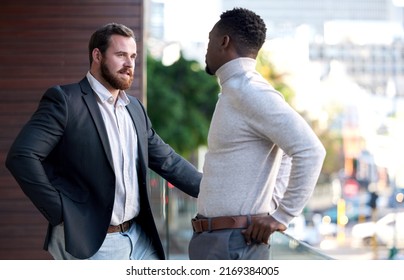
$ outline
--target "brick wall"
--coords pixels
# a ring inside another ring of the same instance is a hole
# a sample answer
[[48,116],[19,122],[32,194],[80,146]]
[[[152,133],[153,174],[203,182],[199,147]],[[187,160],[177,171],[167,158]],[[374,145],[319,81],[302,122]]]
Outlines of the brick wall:
[[0,7],[0,193],[0,259],[49,259],[50,255],[41,249],[46,232],[47,223],[20,189],[4,165],[6,154],[15,136],[34,111],[41,96],[47,88],[54,85],[75,82],[83,78],[89,67],[87,46],[89,38],[95,29],[109,22],[123,23],[133,29],[137,37],[139,55],[137,61],[135,79],[133,86],[129,93],[143,99],[144,88],[143,77],[144,57],[142,48],[143,38],[144,7],[143,0],[35,0],[2,0]]

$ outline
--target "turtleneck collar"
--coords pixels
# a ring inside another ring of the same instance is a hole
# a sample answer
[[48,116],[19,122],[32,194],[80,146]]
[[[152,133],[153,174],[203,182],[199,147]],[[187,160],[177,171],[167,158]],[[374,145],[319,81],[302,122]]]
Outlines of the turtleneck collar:
[[215,75],[217,76],[219,80],[221,85],[227,81],[228,79],[237,74],[249,71],[255,71],[256,69],[256,60],[251,58],[246,57],[242,57],[240,58],[234,59],[226,63],[220,67],[217,71]]

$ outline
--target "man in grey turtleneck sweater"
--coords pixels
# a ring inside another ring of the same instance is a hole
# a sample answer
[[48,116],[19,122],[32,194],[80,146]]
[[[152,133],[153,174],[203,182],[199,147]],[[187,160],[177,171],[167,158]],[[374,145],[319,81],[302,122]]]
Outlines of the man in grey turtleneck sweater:
[[284,231],[292,219],[300,214],[311,196],[321,170],[325,154],[325,149],[306,121],[286,103],[282,95],[273,88],[256,70],[256,57],[265,40],[266,26],[262,19],[253,12],[240,7],[223,13],[209,35],[209,42],[206,57],[206,72],[219,78],[221,91],[212,120],[208,138],[208,146],[197,204],[198,215],[192,222],[194,233],[189,248],[190,259],[267,259],[269,255],[268,244],[269,235],[276,231]]

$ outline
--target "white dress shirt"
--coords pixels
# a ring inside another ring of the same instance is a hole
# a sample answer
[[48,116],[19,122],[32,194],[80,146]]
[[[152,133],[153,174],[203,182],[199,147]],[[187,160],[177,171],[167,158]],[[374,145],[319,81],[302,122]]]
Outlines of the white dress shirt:
[[139,212],[139,190],[137,173],[138,141],[135,128],[132,120],[126,108],[130,101],[124,91],[120,91],[116,103],[110,92],[88,72],[86,76],[97,97],[97,101],[104,121],[112,154],[113,163],[116,180],[114,206],[111,221],[111,225],[118,225],[137,216]]

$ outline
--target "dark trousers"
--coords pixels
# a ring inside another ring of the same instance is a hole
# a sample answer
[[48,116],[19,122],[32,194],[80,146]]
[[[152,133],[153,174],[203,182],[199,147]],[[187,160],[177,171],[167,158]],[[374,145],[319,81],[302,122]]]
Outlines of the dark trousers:
[[189,256],[190,260],[269,260],[269,253],[270,245],[266,244],[255,244],[247,245],[240,229],[229,229],[227,230],[206,231],[201,233],[194,233],[189,245]]

